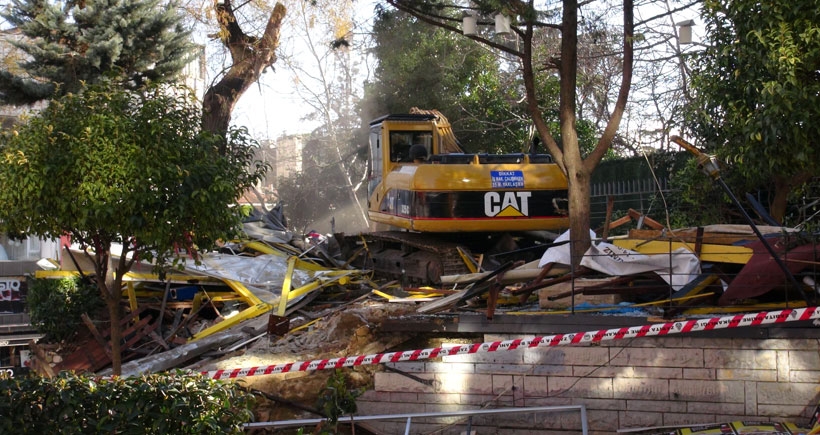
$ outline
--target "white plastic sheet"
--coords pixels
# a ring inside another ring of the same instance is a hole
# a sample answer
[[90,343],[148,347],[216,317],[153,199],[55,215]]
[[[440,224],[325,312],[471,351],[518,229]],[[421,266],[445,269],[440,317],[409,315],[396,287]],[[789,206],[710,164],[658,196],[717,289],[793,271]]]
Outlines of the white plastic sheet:
[[[644,254],[633,251],[605,242],[593,242],[581,261],[580,265],[611,276],[624,276],[648,272],[654,272],[671,285],[674,290],[678,290],[697,277],[700,273],[700,262],[695,254],[684,248],[675,249],[669,253],[657,254]],[[570,243],[550,248],[544,253],[539,263],[540,268],[549,263],[569,265],[571,260]],[[554,242],[559,242],[569,240],[569,230],[558,237]],[[594,232],[589,233],[594,237]]]

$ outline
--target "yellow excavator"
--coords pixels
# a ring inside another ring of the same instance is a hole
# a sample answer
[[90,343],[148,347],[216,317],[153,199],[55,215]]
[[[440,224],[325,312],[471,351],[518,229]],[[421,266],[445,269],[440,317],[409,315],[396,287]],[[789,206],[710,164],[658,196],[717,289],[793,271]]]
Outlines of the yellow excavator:
[[369,247],[379,251],[371,254],[372,267],[379,272],[423,282],[438,282],[440,275],[465,272],[465,251],[473,258],[495,247],[515,250],[517,246],[509,243],[524,234],[531,240],[534,232],[544,231],[553,232],[568,228],[566,177],[549,154],[535,153],[531,148],[522,153],[506,154],[465,153],[455,138],[448,120],[437,111],[413,109],[411,113],[386,115],[370,122],[368,182],[368,212],[372,230],[367,235]]

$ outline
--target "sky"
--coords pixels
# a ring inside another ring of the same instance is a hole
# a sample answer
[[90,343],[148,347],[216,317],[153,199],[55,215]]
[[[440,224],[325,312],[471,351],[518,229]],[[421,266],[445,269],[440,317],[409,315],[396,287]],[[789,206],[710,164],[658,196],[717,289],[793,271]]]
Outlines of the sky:
[[[233,113],[232,124],[246,127],[258,140],[273,139],[289,134],[308,133],[319,126],[319,122],[302,120],[311,110],[296,92],[294,82],[294,73],[278,62],[266,72],[258,82],[248,89],[238,102]],[[374,0],[356,0],[356,21],[363,24],[353,32],[369,32],[372,19],[374,15],[374,8],[378,1]],[[287,38],[287,32],[294,31],[283,26],[281,39]],[[304,63],[310,65],[310,60],[306,59]],[[301,50],[297,46],[295,50]]]

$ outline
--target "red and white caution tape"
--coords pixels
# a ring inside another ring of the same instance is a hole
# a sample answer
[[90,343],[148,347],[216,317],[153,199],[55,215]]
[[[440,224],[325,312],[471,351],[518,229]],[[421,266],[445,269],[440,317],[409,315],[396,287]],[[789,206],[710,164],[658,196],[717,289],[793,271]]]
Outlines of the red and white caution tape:
[[415,350],[287,363],[274,365],[200,372],[202,375],[215,379],[226,379],[282,373],[319,370],[397,362],[426,360],[438,357],[543,347],[548,347],[641,337],[658,336],[721,329],[775,324],[796,321],[814,320],[820,318],[820,308],[816,307],[801,308],[683,321],[652,324],[640,326],[545,336],[541,336],[525,339],[519,339]]

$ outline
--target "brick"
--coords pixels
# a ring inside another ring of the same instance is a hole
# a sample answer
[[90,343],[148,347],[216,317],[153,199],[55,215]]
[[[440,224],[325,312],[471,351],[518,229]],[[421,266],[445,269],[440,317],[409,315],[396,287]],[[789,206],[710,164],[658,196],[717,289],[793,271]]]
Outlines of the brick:
[[712,380],[716,379],[716,374],[714,369],[704,368],[705,369],[691,368],[683,368],[683,379],[702,380]]
[[791,368],[791,364],[789,355],[789,351],[776,351],[777,374],[776,381],[784,382],[788,382],[790,375]]
[[789,375],[788,382],[799,383],[807,383],[816,382],[820,377],[820,371],[816,371],[802,370],[798,371],[792,370]]
[[[402,392],[431,392],[435,391],[433,387],[424,384],[397,373],[385,372],[376,372],[374,381],[375,389],[379,391]],[[417,376],[424,379],[433,379],[433,376],[426,374],[418,374]]]
[[589,409],[622,411],[627,409],[627,400],[617,399],[605,399],[585,398],[573,400],[573,404],[583,404]]
[[492,376],[484,374],[437,374],[436,378],[439,384],[438,391],[454,393],[475,394],[492,394]]
[[448,363],[475,363],[508,364],[519,364],[523,363],[523,352],[519,351],[497,351],[495,352],[479,352],[471,354],[466,354],[442,357],[442,361]]
[[669,380],[669,387],[670,399],[675,400],[685,400],[690,401],[743,403],[745,393],[743,381],[723,381],[693,380]]
[[776,351],[766,350],[748,350],[726,349],[704,349],[704,361],[706,367],[733,369],[765,369],[776,370],[777,366]]
[[625,402],[627,411],[638,412],[656,412],[660,413],[673,412],[678,412],[683,413],[687,411],[687,406],[686,402],[679,401],[657,400],[650,400],[630,399]]
[[509,375],[492,375],[492,394],[497,395],[512,395],[515,387],[516,387],[513,376]]
[[421,413],[426,412],[425,404],[411,403],[378,402],[372,402],[357,400],[357,415],[373,415],[394,414],[417,413]]
[[714,414],[705,413],[705,414],[692,413],[686,412],[688,413],[663,413],[663,425],[669,426],[678,425],[686,425],[690,426],[711,424],[717,422]]
[[757,384],[758,402],[758,409],[767,405],[798,405],[805,406],[811,403],[816,403],[816,398],[820,392],[820,385],[816,381],[811,383],[762,382]]
[[482,407],[490,403],[497,403],[495,395],[489,394],[461,394],[460,398],[458,403],[462,405],[466,405]]
[[733,344],[732,339],[722,338],[706,338],[698,336],[696,332],[696,334],[679,337],[681,348],[711,349],[732,348]]
[[531,375],[546,376],[573,376],[573,366],[557,365],[534,365]]
[[684,402],[686,405],[686,412],[692,414],[709,414],[713,415],[718,412],[725,413],[730,413],[739,415],[743,415],[745,412],[745,407],[744,403],[722,403],[716,404],[715,402],[695,401]]
[[527,398],[526,402],[526,406],[534,407],[547,406],[560,406],[565,405],[576,404],[573,398],[567,397],[538,397],[536,398]]
[[820,368],[820,354],[816,348],[812,351],[788,351],[788,362],[790,370],[815,370]]
[[522,378],[523,391],[524,397],[542,397],[548,395],[547,378],[542,376],[527,376]]
[[426,371],[426,363],[422,361],[420,362],[412,361],[414,362],[410,362],[388,363],[384,365],[389,367],[394,368],[403,372],[414,373],[421,373]]
[[613,350],[613,355],[610,365],[617,366],[632,366],[661,367],[688,367],[700,368],[704,367],[703,349],[668,349],[660,350],[656,348],[628,348],[621,352],[617,352]]
[[586,365],[599,366],[605,364],[609,361],[609,349],[596,346],[576,346],[571,347],[534,349],[527,349],[523,355],[523,364],[568,365]]
[[431,373],[475,373],[475,364],[471,363],[436,362],[426,362],[424,366],[425,367],[424,371]]
[[475,364],[474,367],[475,368],[474,373],[491,374],[498,374],[521,375],[528,374],[533,371],[533,366],[521,364],[510,365],[500,364]]
[[[805,405],[759,405],[758,407],[757,416],[774,420],[790,420],[792,421],[796,420],[794,416],[801,416],[805,418],[809,417],[809,412],[814,408],[810,409]],[[795,423],[804,423],[804,421],[795,421]]]
[[757,349],[780,350],[816,350],[817,344],[816,340],[810,339],[796,339],[774,339],[760,340],[734,339],[733,346],[726,346],[729,347],[734,347],[742,349],[752,348]]
[[645,378],[668,379],[683,379],[683,369],[674,367],[673,368],[663,367],[635,367],[613,366],[596,367],[588,366],[582,366],[580,367],[573,367],[573,375],[581,377],[607,377],[612,378],[616,377],[631,378]]
[[390,398],[390,392],[385,392],[374,390],[367,390],[356,400],[366,401],[383,402],[381,401],[387,402]]
[[550,396],[563,395],[568,395],[573,397],[608,398],[613,398],[612,380],[601,378],[554,377],[548,377],[548,393]]
[[623,411],[618,413],[621,428],[628,428],[645,427],[663,425],[663,414],[654,412]]
[[423,403],[425,402],[419,399],[419,393],[394,392],[390,392],[390,401],[398,403]]
[[744,413],[747,415],[757,415],[757,383],[755,382],[749,381],[744,383],[745,394]]
[[716,379],[721,380],[730,380],[753,381],[774,382],[778,380],[778,371],[774,370],[734,369],[718,369],[716,372]]
[[435,393],[417,393],[418,401],[422,403],[433,403],[456,404],[461,403],[462,395],[458,393],[442,393],[439,392]]
[[588,426],[595,429],[595,431],[610,431],[607,433],[615,433],[619,427],[619,411],[615,411],[592,409],[587,409]]
[[612,380],[614,398],[635,399],[660,400],[667,400],[669,397],[669,381],[641,378],[617,378]]

